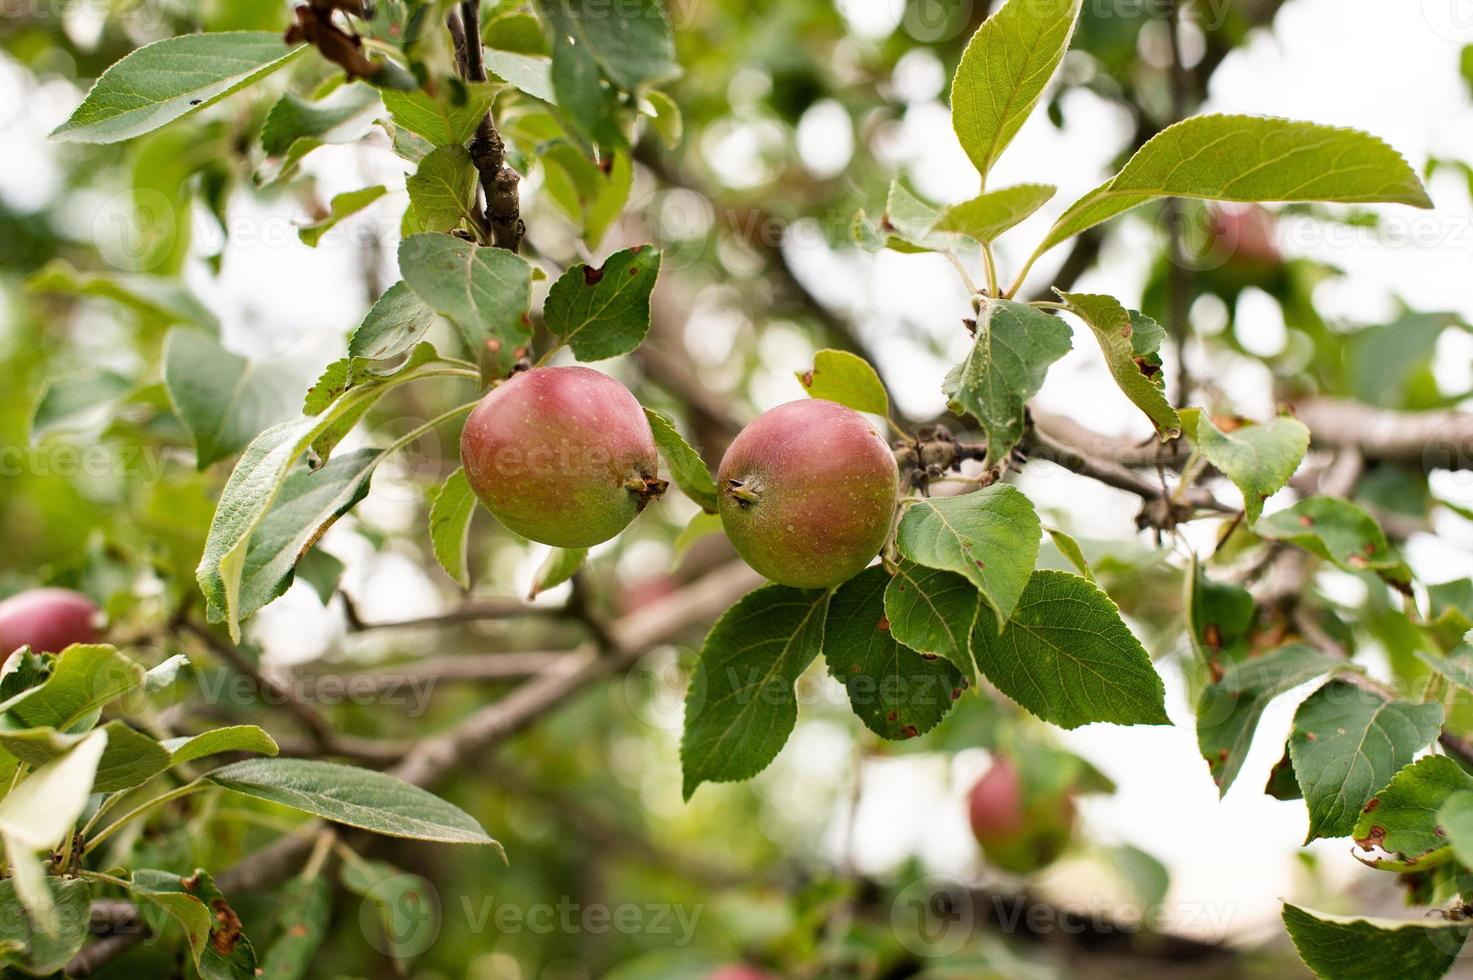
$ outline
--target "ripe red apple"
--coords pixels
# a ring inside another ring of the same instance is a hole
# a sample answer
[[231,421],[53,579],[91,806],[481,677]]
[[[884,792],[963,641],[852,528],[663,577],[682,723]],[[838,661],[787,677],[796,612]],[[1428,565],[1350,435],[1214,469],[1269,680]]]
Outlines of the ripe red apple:
[[718,471],[719,510],[725,532],[747,564],[775,583],[805,588],[827,587],[846,580],[864,568],[882,547],[890,530],[898,488],[898,471],[890,446],[859,413],[829,400],[810,399],[785,403],[761,415],[738,435],[726,452]]
[[658,457],[651,428],[640,404],[625,387],[604,374],[582,367],[549,367],[520,372],[488,393],[471,413],[461,434],[461,456],[468,482],[482,502],[506,527],[532,540],[559,547],[587,547],[608,540],[624,529],[650,500],[660,496],[667,484],[658,478]]
[[75,591],[58,588],[36,588],[19,593],[0,602],[0,655],[8,654],[22,646],[29,646],[36,652],[55,653],[75,643],[96,643],[100,637],[96,623],[99,610],[87,596]]
[[1068,792],[1030,793],[1022,775],[1011,759],[998,755],[991,767],[973,787],[968,796],[969,816],[973,832],[988,862],[1002,869],[1020,874],[1033,873],[1056,860],[1067,846],[1073,831],[1075,816],[1074,804]]

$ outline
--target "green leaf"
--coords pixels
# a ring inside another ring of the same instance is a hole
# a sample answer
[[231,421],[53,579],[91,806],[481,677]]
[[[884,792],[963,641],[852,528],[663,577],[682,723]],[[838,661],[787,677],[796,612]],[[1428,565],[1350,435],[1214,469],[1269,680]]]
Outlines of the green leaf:
[[[597,192],[586,208],[583,221],[583,241],[590,251],[598,249],[608,229],[622,214],[629,198],[633,182],[633,166],[628,151],[621,149],[616,151],[610,156],[608,177],[599,182]],[[636,249],[649,246],[635,246]]]
[[303,158],[322,145],[355,143],[369,133],[381,111],[379,94],[371,85],[355,82],[339,86],[321,100],[309,101],[289,92],[281,96],[268,113],[261,132],[262,149],[272,160],[260,168],[256,176],[259,183],[272,183],[292,175]]
[[547,0],[539,0],[537,7],[554,30],[571,35],[576,44],[585,46],[606,78],[623,91],[637,93],[646,86],[678,77],[681,70],[676,60],[673,35],[661,0],[635,0],[620,4],[606,4],[596,0],[563,0],[555,4]]
[[1063,213],[1039,247],[1036,255],[1110,218],[1156,198],[1168,196],[1243,202],[1274,202],[1401,203],[1425,209],[1432,206],[1419,179],[1399,153],[1374,136],[1356,130],[1288,120],[1237,115],[1199,115],[1162,130],[1135,153],[1118,174],[1084,196]]
[[1351,835],[1364,850],[1378,849],[1397,856],[1397,860],[1366,862],[1394,870],[1422,869],[1445,862],[1451,856],[1450,837],[1441,823],[1440,811],[1452,796],[1473,789],[1473,778],[1446,756],[1428,755],[1399,771],[1376,795],[1359,814]]
[[276,897],[275,938],[261,959],[261,976],[270,980],[301,980],[311,968],[313,960],[326,935],[332,908],[332,887],[328,879],[318,876],[310,879],[295,878],[282,887]]
[[1441,704],[1391,701],[1343,681],[1331,681],[1308,698],[1297,710],[1289,743],[1290,756],[1309,811],[1310,822],[1306,843],[1320,837],[1345,837],[1353,831],[1360,812],[1374,794],[1438,734],[1444,717]]
[[570,347],[579,361],[593,361],[632,352],[643,340],[650,326],[650,295],[658,275],[661,259],[660,251],[645,244],[613,253],[599,269],[580,263],[571,267],[551,286],[543,313],[548,329]]
[[1301,958],[1320,980],[1382,980],[1393,977],[1403,980],[1436,980],[1444,975],[1458,958],[1470,928],[1458,922],[1421,919],[1411,921],[1343,917],[1313,912],[1285,903],[1282,919]]
[[90,887],[84,879],[47,876],[44,883],[51,895],[51,921],[44,924],[33,923],[27,916],[18,897],[15,878],[0,880],[0,964],[13,963],[32,975],[43,976],[62,970],[70,959],[84,946],[89,936],[90,910]]
[[652,429],[656,444],[667,463],[672,479],[684,494],[708,513],[716,513],[718,503],[717,488],[708,468],[697,452],[683,439],[670,416],[646,407],[644,411]]
[[[111,721],[103,728],[109,738],[99,761],[92,787],[93,793],[108,793],[139,786],[170,766],[170,754],[158,741],[120,721]],[[62,733],[53,728],[29,728],[25,729],[0,731],[0,745],[12,755],[31,766],[43,765],[65,754],[88,737],[86,733]]]
[[993,466],[1004,459],[1024,434],[1026,402],[1040,390],[1049,366],[1071,349],[1070,330],[1060,319],[1024,304],[1003,300],[987,300],[977,321],[975,342],[966,359],[947,375],[943,388],[950,403],[979,420],[987,436],[987,466]]
[[1093,583],[1094,578],[1087,559],[1080,545],[1072,536],[1061,530],[1045,525],[1044,530],[1049,536],[1060,555],[1072,565],[1081,577]]
[[1197,702],[1197,725],[1198,747],[1223,795],[1231,786],[1246,758],[1262,713],[1275,697],[1333,670],[1345,663],[1342,659],[1305,645],[1291,644],[1254,658],[1226,664],[1220,680],[1203,688]]
[[882,737],[894,740],[912,738],[929,731],[945,717],[967,681],[953,664],[932,654],[928,658],[896,641],[886,617],[885,598],[892,579],[882,567],[873,566],[841,585],[830,600],[823,640],[823,650],[829,673],[845,686],[854,712],[868,728]]
[[256,975],[256,960],[253,946],[240,930],[240,918],[216,886],[211,875],[200,868],[187,879],[166,871],[139,869],[132,873],[129,890],[135,899],[158,906],[183,927],[197,970],[205,980],[252,980]]
[[421,89],[409,91],[382,91],[381,97],[394,123],[428,140],[433,147],[463,146],[472,136],[494,100],[497,89],[494,84],[474,83],[443,86],[444,98],[437,98]]
[[1009,617],[1028,583],[1037,558],[1041,536],[1041,524],[1030,500],[1012,485],[998,483],[971,493],[950,497],[921,500],[908,507],[898,526],[897,544],[902,555],[919,565],[961,574],[975,586],[996,615],[992,622]]
[[952,572],[929,568],[907,560],[898,563],[894,577],[889,581],[884,598],[884,609],[893,638],[914,650],[943,657],[958,669],[964,678],[975,681],[976,671],[970,648],[970,637],[981,600],[977,587],[965,577]]
[[1060,297],[1091,329],[1099,343],[1109,371],[1122,391],[1150,419],[1162,441],[1174,438],[1181,433],[1182,421],[1165,396],[1164,376],[1160,367],[1159,349],[1164,333],[1156,322],[1136,311],[1128,311],[1112,296],[1058,292]]
[[1003,693],[1045,721],[1070,729],[1101,720],[1118,724],[1170,724],[1164,709],[1164,687],[1143,647],[1126,626],[1112,600],[1089,581],[1061,571],[1041,570],[1034,572],[1015,608],[1000,632],[997,619],[987,607],[980,608],[972,636],[972,648],[979,670]]
[[104,728],[109,738],[98,765],[92,788],[92,793],[110,793],[134,788],[142,785],[170,766],[170,756],[167,750],[154,738],[133,728],[121,721],[111,721]]
[[209,781],[237,793],[296,809],[331,821],[390,836],[442,842],[497,845],[473,817],[453,805],[416,786],[380,772],[316,760],[296,759],[252,759],[215,769],[206,776]]
[[746,595],[718,619],[705,639],[687,694],[682,744],[683,794],[687,801],[703,781],[739,781],[757,775],[775,758],[793,730],[797,715],[796,681],[822,650],[824,622],[829,600],[827,592],[768,584]]
[[1264,501],[1286,485],[1296,470],[1310,443],[1310,431],[1296,419],[1281,416],[1264,425],[1247,425],[1224,434],[1213,422],[1207,413],[1199,409],[1184,409],[1181,416],[1184,430],[1205,459],[1231,480],[1243,494],[1246,520],[1255,525],[1261,514]]
[[443,569],[463,588],[470,588],[468,556],[469,529],[475,511],[476,499],[462,468],[457,468],[435,492],[430,504],[429,525],[433,553]]
[[[1448,797],[1435,815],[1435,826],[1443,830],[1456,858],[1464,867],[1473,866],[1473,781],[1449,759],[1449,763],[1468,784],[1461,787],[1459,791]],[[1439,756],[1428,756],[1429,759],[1447,759]]]
[[144,685],[146,692],[153,693],[164,690],[174,684],[183,668],[189,664],[189,658],[181,653],[169,657],[154,667],[148,669],[145,674]]
[[405,282],[400,281],[389,287],[379,298],[350,337],[348,349],[350,359],[355,358],[382,360],[394,358],[408,352],[417,345],[435,321],[436,314],[418,298]]
[[505,249],[480,247],[443,234],[418,234],[404,240],[399,247],[400,270],[405,282],[426,305],[453,321],[474,356],[484,359],[498,377],[509,373],[519,349],[527,346],[532,338],[529,317],[532,270],[526,261]]
[[673,149],[679,146],[683,136],[683,116],[677,103],[667,94],[658,90],[652,89],[643,93],[650,108],[651,125],[667,149]]
[[30,852],[55,847],[67,837],[85,807],[109,735],[99,729],[89,734],[67,752],[38,767],[0,799],[0,834],[7,842]]
[[1466,691],[1473,691],[1473,646],[1465,643],[1457,646],[1445,656],[1440,656],[1424,650],[1416,650],[1415,654],[1423,663],[1451,684]]
[[[323,441],[337,438],[389,389],[416,379],[455,373],[455,367],[412,356],[404,366],[391,375],[381,376],[350,389],[319,418],[300,418],[271,427],[254,440],[241,455],[220,497],[196,575],[209,606],[226,622],[232,638],[238,640],[243,596],[243,579],[249,566],[254,576],[249,601],[268,601],[262,595],[290,583],[286,578],[269,579],[271,573],[285,574],[301,549],[296,548],[284,566],[272,558],[270,546],[249,560],[253,538],[262,526],[301,456],[317,443],[319,455],[332,447]],[[300,527],[291,524],[304,518],[310,501],[324,504],[324,494],[313,494],[308,501],[296,500],[314,490],[325,490],[330,483],[342,490],[352,468],[344,466],[334,471],[334,479],[317,483],[305,477],[293,484],[294,494],[286,499],[290,506],[269,526],[275,547],[314,538],[299,539]],[[334,506],[329,515],[342,513]]]
[[66,730],[93,717],[106,704],[141,685],[145,675],[144,667],[107,645],[72,645],[54,658],[50,675],[40,684],[22,691],[0,704],[0,710],[18,719],[27,727]]
[[307,246],[315,248],[323,236],[333,229],[337,224],[371,204],[388,192],[382,184],[368,187],[335,195],[330,202],[328,215],[310,225],[298,228],[298,237]]
[[983,244],[989,244],[1002,234],[1033,214],[1056,193],[1057,188],[1048,184],[1024,183],[988,192],[946,209],[933,228],[937,231],[961,233]]
[[164,380],[173,409],[189,431],[196,447],[197,466],[201,470],[240,451],[265,429],[296,415],[296,392],[300,383],[296,377],[270,365],[259,364],[225,350],[214,339],[196,330],[175,328],[167,335],[164,352]]
[[984,179],[1008,143],[1012,140],[1038,102],[1065,53],[1079,15],[1081,0],[1011,0],[988,18],[970,39],[958,66],[951,88],[952,124],[962,146]]
[[185,736],[167,740],[162,744],[170,753],[170,765],[179,765],[212,755],[223,753],[252,753],[275,757],[279,750],[277,743],[260,727],[253,725],[235,725],[207,731],[194,736]]
[[703,510],[696,513],[676,537],[672,545],[677,564],[695,542],[703,538],[723,532],[723,525],[719,514]]
[[210,105],[278,69],[305,49],[287,49],[276,32],[226,32],[184,35],[165,39],[136,49],[105,71],[73,114],[50,134],[53,139],[76,142],[113,143],[146,133],[194,111]]
[[551,77],[551,59],[544,55],[522,53],[488,48],[485,52],[485,61],[489,73],[527,94],[550,104],[557,104]]
[[177,277],[119,273],[101,274],[80,272],[64,260],[55,258],[25,282],[26,291],[102,298],[118,304],[162,325],[181,323],[194,324],[212,332],[218,332],[218,320]]
[[33,445],[52,433],[83,431],[100,428],[109,421],[115,409],[135,388],[134,382],[124,376],[108,371],[96,371],[62,377],[48,383],[31,417],[30,438]]
[[1213,663],[1228,659],[1239,659],[1246,651],[1252,631],[1256,605],[1251,594],[1238,585],[1212,581],[1207,576],[1193,553],[1185,579],[1184,604],[1189,635],[1195,653],[1202,663]]
[[864,358],[850,352],[825,348],[814,355],[814,366],[807,371],[795,373],[810,397],[833,401],[859,411],[888,417],[889,405],[887,392],[877,372]]
[[1311,496],[1258,522],[1254,530],[1261,536],[1289,543],[1327,560],[1348,571],[1374,571],[1390,583],[1404,585],[1410,581],[1410,570],[1391,550],[1381,528],[1374,518],[1359,506],[1340,498],[1324,496]]
[[588,548],[576,548],[568,549],[552,548],[535,575],[527,599],[534,599],[542,592],[570,580],[586,559],[588,552]]
[[[364,449],[330,459],[327,464],[317,469],[299,465],[282,482],[272,505],[252,534],[242,570],[235,610],[239,618],[246,618],[285,592],[294,579],[296,565],[333,523],[367,495],[373,473],[386,454],[381,449]],[[220,622],[226,610],[211,603],[209,621]]]
[[474,226],[476,220],[475,207],[478,176],[468,151],[462,146],[438,146],[421,160],[415,173],[406,180],[406,187],[419,228],[426,232],[449,232],[467,222]]

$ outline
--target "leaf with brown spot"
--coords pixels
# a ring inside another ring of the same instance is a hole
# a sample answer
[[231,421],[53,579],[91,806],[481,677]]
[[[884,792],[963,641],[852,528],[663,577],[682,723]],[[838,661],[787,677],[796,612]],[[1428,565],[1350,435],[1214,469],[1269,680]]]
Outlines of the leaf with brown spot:
[[570,348],[579,361],[595,361],[632,352],[643,342],[650,326],[650,297],[660,269],[661,252],[655,248],[639,247],[616,252],[599,268],[580,263],[567,270],[551,287],[543,311],[548,329]]

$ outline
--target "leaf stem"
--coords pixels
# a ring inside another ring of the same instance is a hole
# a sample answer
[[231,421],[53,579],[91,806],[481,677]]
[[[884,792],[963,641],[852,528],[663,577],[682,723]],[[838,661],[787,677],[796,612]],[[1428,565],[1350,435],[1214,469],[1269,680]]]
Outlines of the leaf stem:
[[91,853],[100,844],[131,820],[142,815],[154,807],[183,797],[199,790],[206,788],[202,777],[151,799],[129,811],[109,825],[86,843],[82,852],[84,856]]
[[384,451],[385,455],[397,451],[447,421],[459,415],[468,413],[475,408],[479,400],[460,405],[444,413],[413,429],[390,444]]
[[969,274],[957,256],[949,251],[941,252],[951,263],[963,281],[969,293],[975,294],[979,291]]
[[990,243],[984,243],[981,247],[981,252],[985,268],[989,295],[996,297],[999,293],[999,285],[994,254]]

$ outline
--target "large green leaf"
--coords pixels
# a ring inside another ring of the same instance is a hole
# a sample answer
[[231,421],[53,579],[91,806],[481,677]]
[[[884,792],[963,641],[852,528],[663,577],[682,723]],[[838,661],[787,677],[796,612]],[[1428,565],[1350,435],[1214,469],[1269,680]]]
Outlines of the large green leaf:
[[400,281],[389,287],[379,298],[350,337],[348,350],[350,359],[357,358],[386,360],[405,354],[416,346],[435,321],[436,314],[418,298],[405,282]]
[[463,224],[473,228],[476,221],[476,197],[478,175],[468,151],[463,146],[454,145],[435,148],[419,162],[416,172],[405,181],[411,207],[420,230],[426,232],[447,232],[455,230]]
[[90,887],[84,879],[47,876],[44,883],[50,892],[51,928],[43,928],[28,917],[18,897],[15,878],[0,880],[0,964],[13,964],[30,974],[44,976],[60,971],[85,943],[89,935],[90,909]]
[[967,681],[953,664],[932,654],[928,658],[896,641],[886,617],[885,596],[892,579],[881,566],[867,568],[838,588],[830,601],[822,646],[829,673],[845,686],[854,712],[870,730],[886,739],[906,739],[926,733],[945,717]]
[[426,139],[435,147],[462,146],[471,138],[495,97],[498,86],[483,83],[444,85],[437,98],[420,88],[409,91],[383,90],[381,97],[394,123]]
[[526,261],[505,249],[477,246],[444,234],[427,233],[408,237],[399,246],[400,270],[404,280],[426,305],[449,318],[458,328],[469,350],[499,377],[507,374],[515,361],[518,349],[527,347],[531,339],[529,313],[532,270]]
[[1170,724],[1164,709],[1164,686],[1145,650],[1123,621],[1115,604],[1093,583],[1064,571],[1040,570],[1033,573],[1019,601],[999,633],[998,620],[986,606],[980,608],[972,637],[972,650],[979,670],[1002,692],[1041,719],[1068,729],[1099,721],[1121,724]]
[[[283,569],[279,558],[286,552],[260,551],[251,559],[252,541],[267,519],[298,461],[316,442],[342,433],[390,388],[421,378],[457,374],[459,369],[441,362],[412,359],[393,375],[379,376],[349,389],[319,417],[287,421],[262,432],[242,453],[220,497],[196,575],[209,606],[225,621],[233,639],[238,639],[243,599],[264,603],[261,597],[286,584],[284,577],[271,577]],[[299,520],[307,511],[308,501],[331,504],[316,513],[340,514],[341,491],[359,489],[347,479],[358,471],[346,466],[335,471],[334,494],[318,493],[327,486],[304,478],[292,485],[299,493],[287,499],[288,509],[267,527],[278,547],[300,540]],[[253,572],[248,595],[244,583],[248,567]]]
[[186,328],[175,328],[166,338],[164,353],[164,381],[174,410],[191,434],[195,445],[197,466],[202,469],[241,450],[266,428],[296,415],[300,379],[276,365],[260,365],[228,351],[206,333]]
[[908,560],[901,560],[885,592],[884,608],[893,638],[915,650],[944,657],[960,670],[964,677],[975,680],[976,670],[970,650],[970,636],[981,600],[978,588],[966,578],[953,572],[929,568]]
[[1454,795],[1473,790],[1473,778],[1448,756],[1428,755],[1402,769],[1363,807],[1351,835],[1363,849],[1378,848],[1397,857],[1394,861],[1377,861],[1378,866],[1401,870],[1421,869],[1446,861],[1451,855],[1451,837],[1441,824],[1440,810]]
[[[381,449],[364,449],[334,457],[317,470],[300,464],[282,482],[272,506],[254,530],[246,553],[235,611],[238,618],[246,618],[284,593],[293,580],[297,564],[333,523],[367,495],[374,470],[386,455]],[[211,621],[221,621],[225,611],[211,604],[209,612]]]
[[1470,930],[1466,924],[1451,921],[1350,918],[1313,912],[1285,903],[1283,921],[1304,963],[1322,980],[1436,980],[1444,975],[1458,958]]
[[1126,396],[1150,419],[1162,440],[1174,438],[1181,433],[1182,421],[1165,396],[1164,376],[1160,368],[1159,348],[1165,333],[1155,321],[1135,311],[1127,311],[1113,296],[1060,292],[1060,296],[1091,330],[1099,343],[1110,373]]
[[584,46],[607,79],[620,89],[634,94],[646,86],[668,80],[681,74],[676,60],[673,35],[661,0],[631,0],[627,3],[609,4],[594,0],[539,0],[537,7],[557,32],[569,34],[577,45]]
[[244,795],[296,809],[335,822],[390,836],[443,842],[498,845],[471,815],[425,790],[383,773],[315,759],[250,759],[211,771],[206,778],[215,784]]
[[74,824],[83,811],[108,739],[106,732],[99,730],[91,733],[65,753],[38,767],[0,799],[0,834],[7,842],[31,852],[56,846],[72,831]]
[[262,148],[271,159],[257,174],[258,182],[269,183],[291,176],[308,153],[323,145],[355,143],[367,135],[381,111],[378,93],[370,84],[355,82],[338,87],[320,100],[310,101],[290,92],[284,93],[267,114],[260,136]]
[[645,408],[655,441],[668,466],[672,479],[683,493],[709,513],[716,513],[718,501],[716,484],[703,460],[678,431],[670,417],[650,408]]
[[1432,206],[1418,177],[1401,155],[1376,137],[1356,130],[1282,119],[1231,115],[1205,115],[1189,118],[1162,131],[1140,148],[1116,175],[1074,203],[1063,213],[1037,250],[1037,255],[1088,228],[1155,198],[1170,196],[1245,202],[1270,201],[1290,202],[1401,203],[1423,208]]
[[1357,505],[1338,497],[1311,496],[1262,520],[1254,528],[1260,536],[1287,542],[1328,560],[1348,571],[1374,571],[1389,582],[1403,585],[1410,581],[1410,571],[1402,560],[1392,551],[1380,526],[1372,516]]
[[631,352],[641,344],[650,326],[650,296],[660,269],[661,251],[647,245],[638,245],[612,254],[598,269],[583,263],[573,265],[552,285],[545,304],[544,315],[548,330],[569,346],[579,361],[594,361]]
[[1054,195],[1058,188],[1046,184],[1024,183],[986,192],[974,198],[947,208],[933,228],[937,231],[962,233],[982,244],[989,244],[999,236],[1031,215]]
[[1227,663],[1220,680],[1203,688],[1197,702],[1197,731],[1199,748],[1210,769],[1221,794],[1226,794],[1248,754],[1261,714],[1275,697],[1333,670],[1344,660],[1306,645],[1292,644],[1251,659]]
[[975,586],[996,615],[992,623],[1008,618],[1028,583],[1036,561],[1041,538],[1041,524],[1029,498],[1010,485],[999,483],[969,494],[917,501],[908,507],[898,526],[897,543],[902,555],[919,565],[961,574]]
[[688,800],[703,781],[741,781],[760,773],[777,755],[793,730],[797,716],[796,681],[822,649],[824,624],[829,598],[825,591],[766,585],[748,594],[719,618],[706,637],[687,695],[682,745],[683,793]]
[[1011,0],[986,20],[969,41],[951,84],[952,124],[962,146],[984,179],[1003,150],[1017,133],[1041,97],[1046,86],[1064,56],[1080,12],[1081,0]]
[[1297,710],[1289,743],[1290,757],[1310,814],[1307,842],[1320,837],[1345,837],[1353,832],[1361,809],[1415,754],[1437,736],[1444,718],[1441,704],[1389,700],[1345,681],[1331,681],[1308,698]]
[[[108,736],[106,746],[98,763],[91,791],[95,793],[114,792],[139,786],[170,766],[170,753],[158,741],[120,721],[111,721],[104,728]],[[43,765],[66,753],[89,736],[81,733],[63,733],[51,728],[32,728],[0,732],[0,745],[10,754],[32,766]]]
[[462,468],[457,468],[434,493],[429,510],[429,529],[433,553],[441,566],[462,588],[470,588],[470,578],[468,558],[469,529],[475,511],[476,499]]
[[72,645],[56,656],[49,676],[41,683],[23,690],[0,704],[0,712],[7,713],[28,727],[66,730],[79,723],[89,721],[105,704],[142,685],[145,675],[145,669],[110,645]]
[[825,349],[814,354],[814,365],[810,370],[797,373],[797,378],[811,397],[833,401],[858,411],[885,416],[889,414],[889,400],[885,387],[874,367],[863,358],[848,351]]
[[158,906],[183,928],[196,968],[205,980],[254,980],[257,974],[255,953],[252,944],[242,932],[239,916],[221,893],[208,872],[198,868],[188,879],[166,871],[140,868],[132,873],[129,890],[136,900]]
[[279,750],[277,743],[260,727],[253,725],[235,725],[204,732],[194,736],[183,736],[167,740],[162,744],[170,752],[170,765],[178,765],[211,755],[222,753],[254,753],[275,757]]
[[105,71],[73,114],[50,134],[53,139],[93,143],[113,143],[146,133],[198,109],[206,107],[276,70],[305,48],[287,49],[277,32],[226,32],[184,35],[158,41],[135,50]]
[[1242,491],[1246,519],[1251,526],[1259,520],[1265,500],[1288,484],[1310,444],[1310,431],[1296,419],[1282,416],[1262,425],[1247,425],[1225,433],[1218,428],[1207,413],[1199,409],[1184,409],[1182,413],[1183,429],[1205,459],[1231,480]]
[[975,341],[967,357],[948,374],[943,387],[949,403],[979,420],[987,436],[987,466],[992,466],[1004,459],[1024,434],[1026,401],[1039,391],[1049,367],[1071,349],[1070,330],[1061,319],[1024,304],[1003,300],[986,300],[977,320]]

